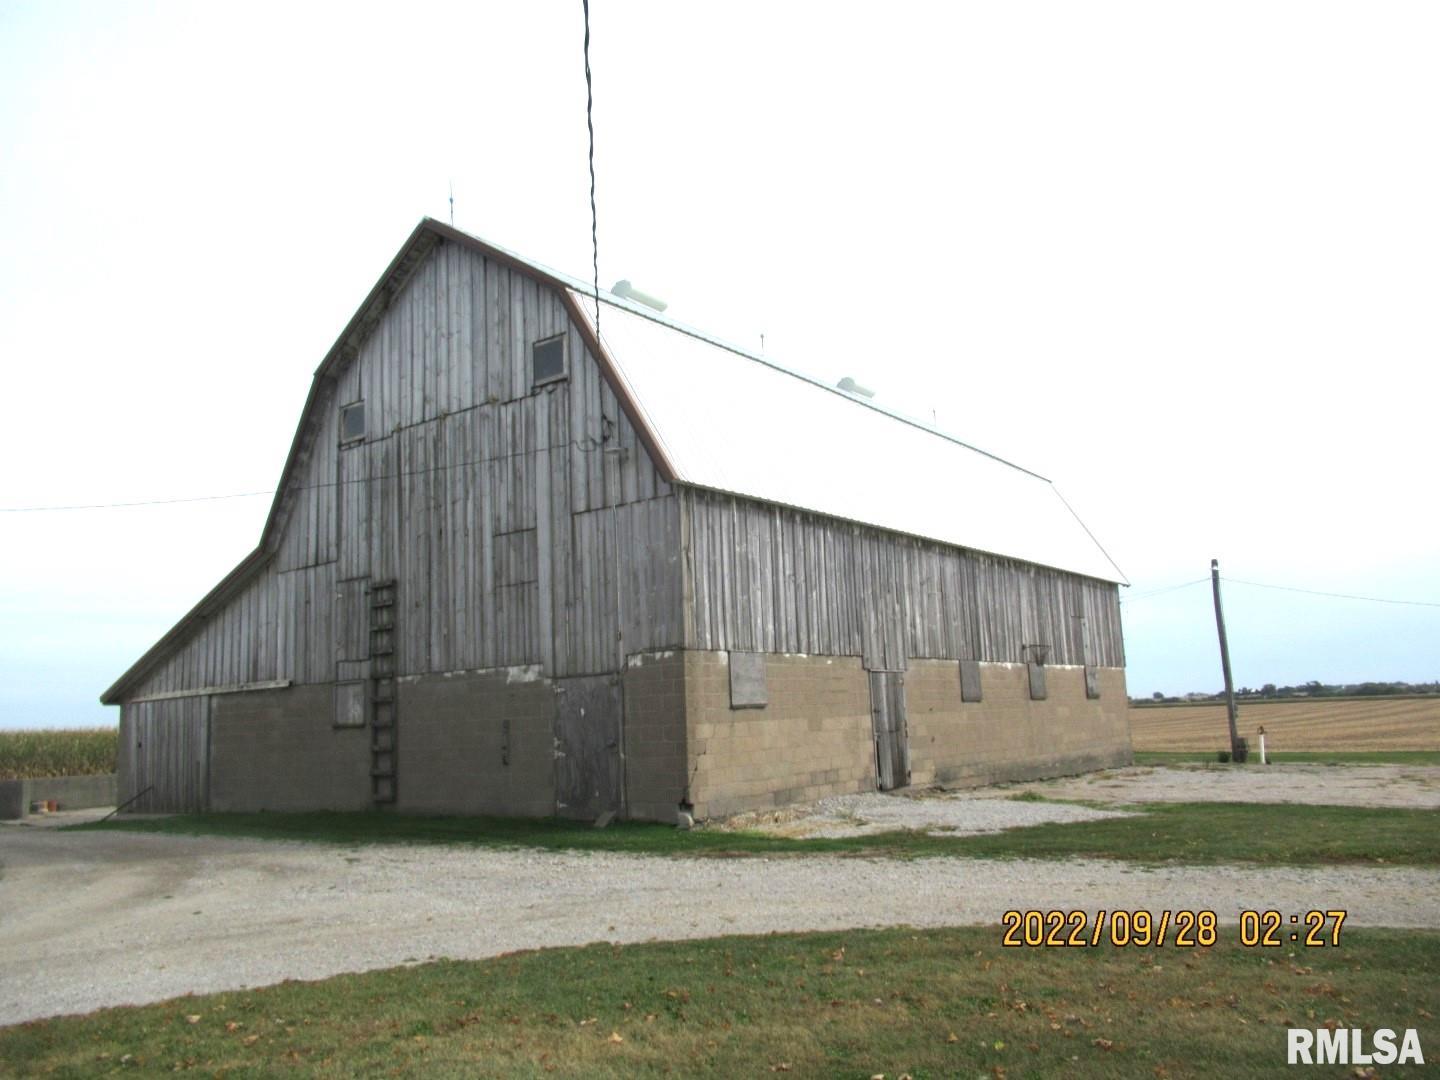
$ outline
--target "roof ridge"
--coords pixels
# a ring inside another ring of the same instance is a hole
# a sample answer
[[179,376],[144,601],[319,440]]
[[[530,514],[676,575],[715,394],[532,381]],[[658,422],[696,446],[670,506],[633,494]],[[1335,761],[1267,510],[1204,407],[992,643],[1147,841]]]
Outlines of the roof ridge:
[[[820,378],[749,350],[730,341],[665,315],[630,299],[617,296],[608,289],[600,288],[598,299],[610,305],[712,345],[837,395],[843,399],[944,439],[1047,483],[1053,483],[1048,477],[965,441],[954,434],[913,416],[846,392]],[[586,298],[597,299],[597,289],[594,283],[585,281],[536,261],[483,237],[447,225],[446,227],[529,267]],[[444,225],[430,218],[425,218],[427,224]]]

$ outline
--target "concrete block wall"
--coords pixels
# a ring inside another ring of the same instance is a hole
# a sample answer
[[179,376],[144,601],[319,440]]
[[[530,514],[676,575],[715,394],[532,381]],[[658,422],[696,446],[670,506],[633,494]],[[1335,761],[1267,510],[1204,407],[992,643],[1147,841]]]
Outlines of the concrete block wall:
[[624,739],[626,806],[627,815],[635,819],[674,822],[681,802],[686,799],[687,751],[685,673],[685,655],[676,649],[630,656],[624,674]]
[[[765,655],[766,706],[731,709],[728,653],[677,649],[632,656],[623,674],[626,811],[633,818],[672,822],[681,803],[689,800],[698,819],[720,817],[875,788],[875,766],[868,676],[857,657]],[[964,786],[1072,774],[1132,761],[1123,669],[1099,669],[1100,699],[1086,699],[1083,668],[1048,666],[1046,701],[1032,701],[1024,664],[981,664],[983,702],[963,703],[957,661],[911,660],[904,682],[913,785]],[[410,678],[399,680],[400,811],[547,816],[555,812],[555,689],[533,668]],[[328,684],[215,696],[211,716],[210,807],[220,811],[369,809],[369,729],[333,727],[333,688]]]
[[0,820],[12,820],[26,817],[33,802],[55,800],[60,810],[69,810],[100,807],[114,807],[117,802],[117,775],[109,774],[0,780]]
[[685,718],[691,798],[697,818],[719,817],[817,799],[829,795],[871,790],[874,786],[874,745],[871,724],[868,677],[859,658],[766,654],[767,706],[731,709],[728,653],[690,650],[684,653]]
[[1025,664],[981,664],[982,702],[962,703],[957,661],[911,660],[906,677],[907,716],[913,785],[971,786],[1074,774],[1133,762],[1123,668],[1099,668],[1099,699],[1087,699],[1082,667],[1046,666],[1046,700],[1031,701]]
[[401,678],[397,690],[399,776],[397,809],[410,812],[528,816],[552,816],[555,812],[555,708],[553,684],[530,669],[510,669],[453,675],[435,675]]
[[333,727],[333,686],[325,684],[213,696],[211,706],[209,807],[214,811],[246,811],[359,810],[370,807],[369,730]]

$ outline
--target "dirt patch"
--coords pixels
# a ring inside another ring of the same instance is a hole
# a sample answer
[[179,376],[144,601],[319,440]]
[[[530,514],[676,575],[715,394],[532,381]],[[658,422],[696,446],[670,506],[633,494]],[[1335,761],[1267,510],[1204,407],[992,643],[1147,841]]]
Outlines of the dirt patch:
[[830,797],[808,806],[745,815],[728,821],[720,827],[753,829],[777,835],[796,837],[845,837],[908,829],[946,835],[972,835],[1046,823],[1089,821],[1110,817],[1130,816],[1124,811],[1096,809],[1072,804],[1016,801],[1012,798],[977,797],[974,793],[925,791],[908,794],[865,793]]

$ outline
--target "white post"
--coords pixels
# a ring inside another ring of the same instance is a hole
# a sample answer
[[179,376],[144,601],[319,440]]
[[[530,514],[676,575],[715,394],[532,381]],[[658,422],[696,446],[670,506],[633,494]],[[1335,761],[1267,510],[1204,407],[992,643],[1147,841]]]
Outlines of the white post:
[[1268,764],[1265,747],[1265,731],[1262,725],[1258,729],[1260,761],[1262,765]]

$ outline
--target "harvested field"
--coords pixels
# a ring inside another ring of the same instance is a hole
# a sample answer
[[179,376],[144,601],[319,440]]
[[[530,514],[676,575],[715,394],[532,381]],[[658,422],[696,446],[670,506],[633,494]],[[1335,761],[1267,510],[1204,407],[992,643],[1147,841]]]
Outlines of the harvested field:
[[[1252,750],[1257,747],[1256,728],[1265,726],[1268,752],[1302,751],[1440,750],[1440,696],[1394,698],[1309,699],[1245,703],[1240,706],[1239,721],[1240,734],[1250,740]],[[1144,706],[1129,709],[1133,744],[1135,751],[1210,751],[1228,748],[1226,710],[1223,704]]]

